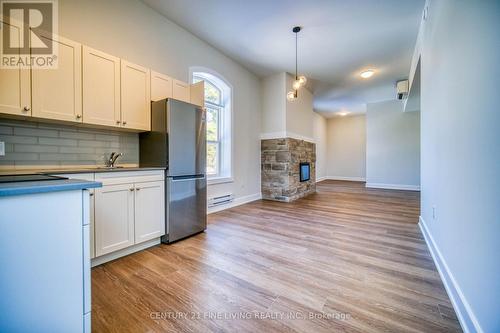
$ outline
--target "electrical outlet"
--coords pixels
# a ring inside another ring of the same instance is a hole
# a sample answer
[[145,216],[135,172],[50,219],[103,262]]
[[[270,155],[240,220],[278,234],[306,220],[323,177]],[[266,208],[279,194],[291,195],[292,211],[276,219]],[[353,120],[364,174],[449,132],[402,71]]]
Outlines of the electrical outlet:
[[434,221],[436,218],[436,206],[432,206],[432,217]]
[[1,141],[0,142],[0,156],[5,156],[5,143]]

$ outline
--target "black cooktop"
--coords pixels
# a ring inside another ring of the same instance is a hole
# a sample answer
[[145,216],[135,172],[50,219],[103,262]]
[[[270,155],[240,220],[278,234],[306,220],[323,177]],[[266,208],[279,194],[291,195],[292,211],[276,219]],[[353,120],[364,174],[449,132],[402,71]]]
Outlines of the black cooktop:
[[22,182],[41,181],[59,180],[63,179],[67,179],[67,178],[56,176],[45,175],[37,174],[32,174],[28,175],[0,175],[0,183]]

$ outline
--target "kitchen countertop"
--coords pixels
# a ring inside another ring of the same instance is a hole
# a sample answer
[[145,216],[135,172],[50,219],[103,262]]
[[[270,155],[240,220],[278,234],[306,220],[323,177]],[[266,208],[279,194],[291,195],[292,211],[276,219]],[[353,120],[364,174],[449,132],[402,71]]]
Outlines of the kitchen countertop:
[[0,183],[0,197],[28,194],[75,190],[80,190],[101,187],[103,183],[97,182],[73,179],[56,179],[54,180],[24,181],[4,183]]
[[0,176],[15,175],[41,174],[45,174],[49,175],[54,174],[66,174],[89,173],[116,172],[135,171],[162,170],[166,169],[163,167],[117,167],[113,168],[99,167],[75,167],[71,168],[51,169],[20,169],[0,170]]

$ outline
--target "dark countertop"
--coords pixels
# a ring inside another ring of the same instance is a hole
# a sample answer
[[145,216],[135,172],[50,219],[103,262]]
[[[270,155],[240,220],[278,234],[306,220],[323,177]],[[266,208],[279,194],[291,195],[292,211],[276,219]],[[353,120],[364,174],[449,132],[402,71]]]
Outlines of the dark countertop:
[[0,176],[7,175],[17,175],[40,174],[46,174],[50,175],[55,174],[67,174],[90,173],[117,172],[136,171],[162,170],[166,169],[163,167],[117,167],[113,168],[99,167],[77,167],[75,168],[47,169],[24,169],[0,170]]
[[41,193],[60,191],[79,190],[101,187],[103,183],[74,179],[59,179],[55,180],[25,181],[20,182],[0,183],[0,197],[28,194]]

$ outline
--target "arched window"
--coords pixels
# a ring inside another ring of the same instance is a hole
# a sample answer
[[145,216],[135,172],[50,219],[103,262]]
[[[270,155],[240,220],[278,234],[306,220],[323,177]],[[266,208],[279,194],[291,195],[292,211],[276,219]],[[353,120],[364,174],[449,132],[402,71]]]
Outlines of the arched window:
[[232,163],[231,156],[231,100],[232,90],[225,80],[215,74],[204,71],[192,71],[192,80],[193,84],[204,80],[205,94],[205,104],[207,124],[207,175],[209,179],[209,183],[223,182],[232,180],[231,167]]

